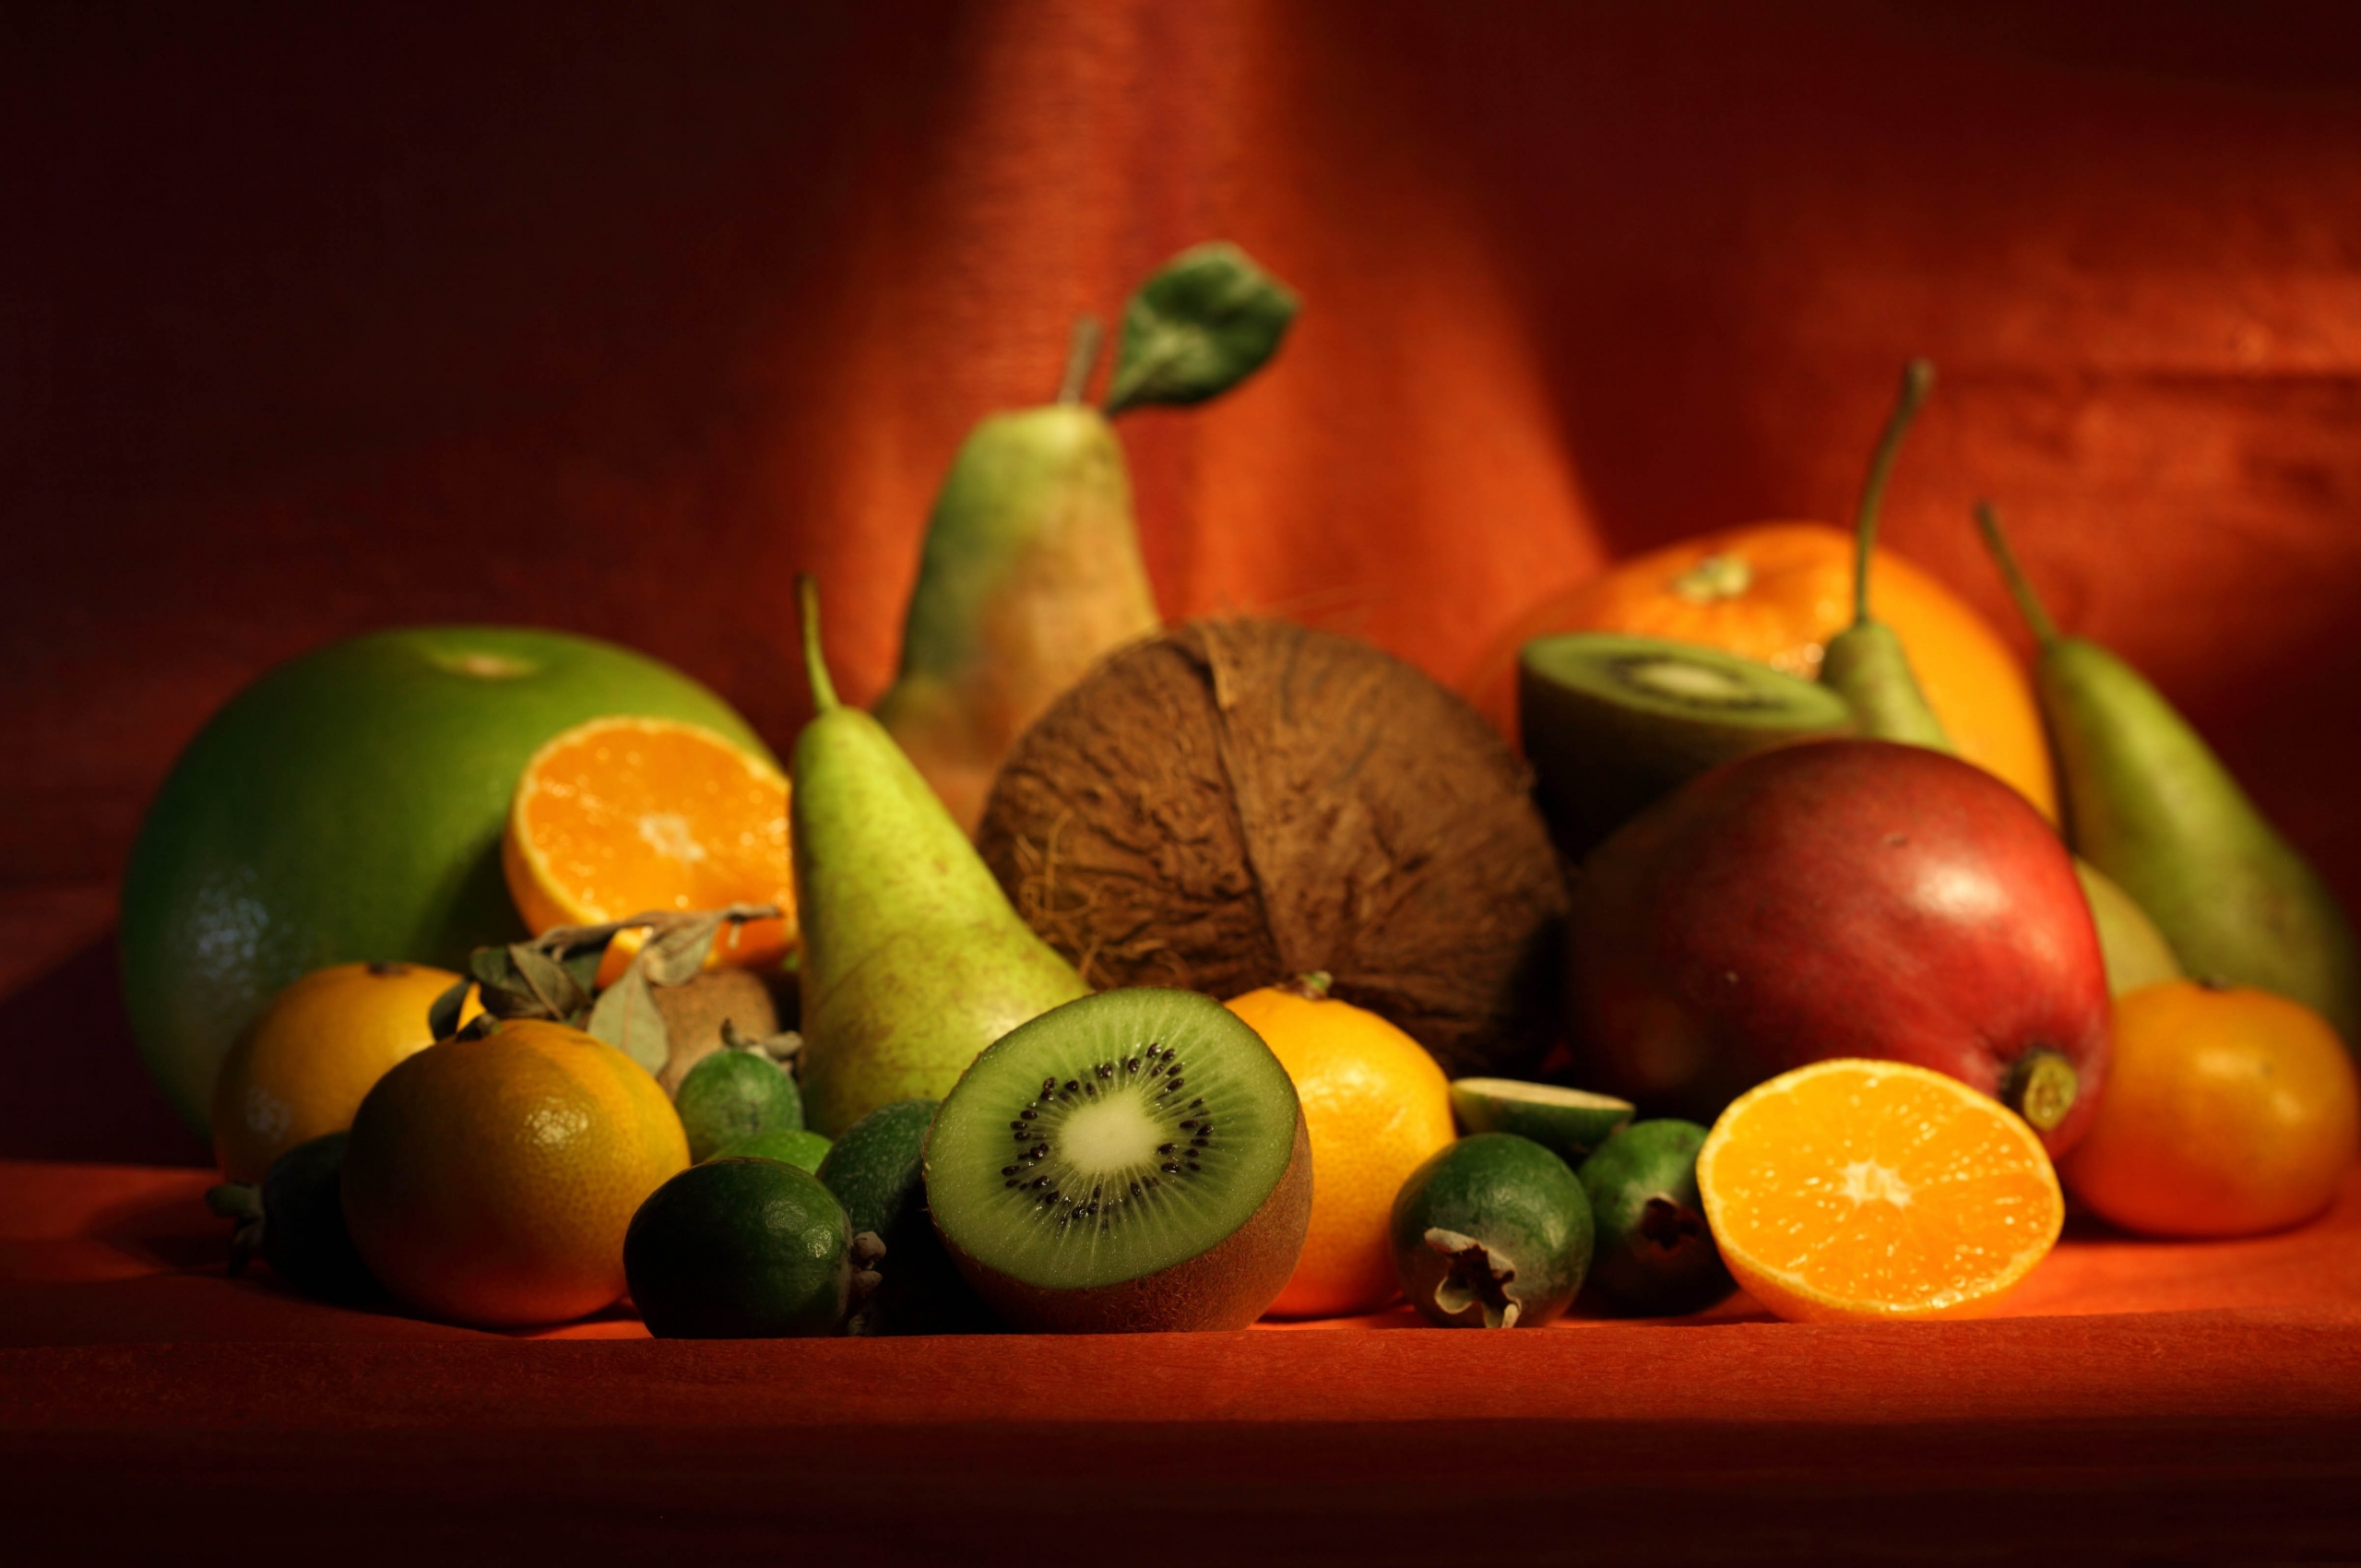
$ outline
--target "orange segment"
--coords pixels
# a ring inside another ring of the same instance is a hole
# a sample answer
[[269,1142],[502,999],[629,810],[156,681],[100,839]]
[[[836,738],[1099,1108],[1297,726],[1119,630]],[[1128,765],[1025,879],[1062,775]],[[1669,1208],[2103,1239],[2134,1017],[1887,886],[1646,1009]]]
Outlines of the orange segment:
[[1791,1321],[1862,1321],[1959,1315],[1981,1310],[2024,1277],[2057,1241],[2065,1212],[2058,1182],[2036,1134],[2015,1113],[1948,1075],[1891,1061],[1834,1060],[1796,1069],[1756,1087],[1726,1108],[1700,1150],[1696,1171],[1709,1223],[1730,1271],[1764,1307]]
[[[716,940],[718,960],[744,967],[777,964],[797,943],[788,826],[788,781],[766,764],[708,729],[672,720],[610,717],[577,726],[549,741],[528,762],[516,790],[504,839],[504,871],[519,912],[536,934],[560,925],[595,924],[653,909],[705,909],[740,902],[778,904],[787,917],[741,925]],[[611,949],[602,982],[611,980],[639,944],[637,933],[626,932]]]

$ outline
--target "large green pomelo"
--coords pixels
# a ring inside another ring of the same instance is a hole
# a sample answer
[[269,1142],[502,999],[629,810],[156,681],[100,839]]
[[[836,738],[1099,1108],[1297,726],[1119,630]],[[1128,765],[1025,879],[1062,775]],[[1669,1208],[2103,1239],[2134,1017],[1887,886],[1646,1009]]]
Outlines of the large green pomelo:
[[564,728],[608,714],[650,715],[704,724],[771,758],[742,719],[713,691],[666,665],[604,641],[542,630],[450,625],[381,632],[340,642],[278,666],[234,696],[188,745],[148,810],[130,861],[123,895],[122,935],[126,1002],[145,1061],[180,1112],[203,1132],[217,1069],[229,1046],[278,989],[320,966],[350,961],[409,960],[461,968],[470,948],[524,935],[504,882],[498,847],[514,787],[532,752]]

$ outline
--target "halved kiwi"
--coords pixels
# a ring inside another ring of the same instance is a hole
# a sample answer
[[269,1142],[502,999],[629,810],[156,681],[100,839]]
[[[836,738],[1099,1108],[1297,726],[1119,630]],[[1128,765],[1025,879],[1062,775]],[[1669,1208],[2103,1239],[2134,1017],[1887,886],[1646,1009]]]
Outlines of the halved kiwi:
[[1519,714],[1524,748],[1536,774],[1540,802],[1564,852],[1578,859],[1647,805],[1716,764],[1770,747],[1851,732],[1855,720],[1842,696],[1822,685],[1720,650],[1658,638],[1608,633],[1574,633],[1538,638],[1525,645],[1519,656]]
[[1511,1133],[1541,1144],[1572,1166],[1577,1166],[1634,1116],[1635,1107],[1628,1100],[1571,1088],[1507,1079],[1470,1077],[1452,1081],[1449,1096],[1456,1120],[1465,1134]]
[[972,1286],[1014,1326],[1037,1330],[1102,1332],[1240,1328],[1254,1321],[1287,1283],[1310,1222],[1311,1149],[1294,1087],[1285,1070],[1253,1029],[1216,1002],[1192,992],[1133,988],[1105,992],[1061,1005],[1004,1036],[979,1056],[944,1099],[928,1135],[923,1166],[929,1207],[944,1244]]

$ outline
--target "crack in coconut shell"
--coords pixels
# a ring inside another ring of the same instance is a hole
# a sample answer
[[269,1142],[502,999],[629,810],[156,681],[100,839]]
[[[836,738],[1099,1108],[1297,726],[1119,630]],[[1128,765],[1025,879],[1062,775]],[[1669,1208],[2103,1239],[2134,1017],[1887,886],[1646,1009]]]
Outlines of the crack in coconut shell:
[[1470,707],[1412,667],[1361,642],[1276,621],[1196,621],[1107,659],[1022,737],[995,784],[979,832],[979,848],[1023,917],[1096,986],[1169,985],[1228,997],[1313,969],[1335,976],[1335,994],[1386,1016],[1426,1045],[1452,1075],[1513,1070],[1536,1060],[1548,1039],[1565,885],[1522,764]]

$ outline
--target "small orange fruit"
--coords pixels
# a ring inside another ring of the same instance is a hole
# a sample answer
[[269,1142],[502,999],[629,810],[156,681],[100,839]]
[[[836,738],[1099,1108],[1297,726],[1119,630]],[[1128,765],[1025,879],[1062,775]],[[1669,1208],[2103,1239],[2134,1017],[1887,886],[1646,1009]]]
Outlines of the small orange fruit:
[[1311,975],[1286,985],[1256,990],[1227,1004],[1260,1034],[1293,1079],[1305,1120],[1315,1175],[1310,1227],[1295,1272],[1268,1312],[1278,1316],[1333,1316],[1374,1311],[1399,1292],[1387,1230],[1394,1201],[1406,1176],[1454,1137],[1448,1081],[1435,1060],[1411,1037],[1375,1014],[1325,995],[1326,975]]
[[[210,1122],[217,1161],[229,1182],[260,1182],[279,1154],[302,1142],[347,1128],[367,1090],[394,1064],[433,1043],[427,1016],[433,1002],[462,977],[439,968],[401,963],[350,963],[315,970],[277,992],[255,1024],[234,1042],[215,1082]],[[481,1010],[471,992],[461,1021]]]
[[[1826,642],[1851,623],[1856,546],[1853,533],[1813,522],[1764,522],[1691,539],[1636,556],[1536,604],[1506,628],[1472,669],[1461,690],[1514,741],[1517,651],[1533,637],[1560,632],[1608,630],[1706,645],[1766,663],[1802,679],[1816,679]],[[2046,736],[2026,671],[2000,634],[1965,601],[1928,573],[1880,548],[1873,558],[1872,609],[1901,640],[1915,674],[1960,755],[2005,779],[2054,820],[2057,803]]]
[[2024,1277],[2056,1242],[2063,1222],[2063,1199],[2039,1136],[2014,1112],[1946,1075],[1894,1062],[1835,1059],[1795,1069],[1757,1087],[1726,1107],[1699,1151],[1696,1173],[1710,1228],[1729,1270],[1762,1305],[1790,1321],[1869,1321],[1951,1316],[1980,1310]]
[[624,1292],[623,1238],[633,1213],[657,1186],[689,1165],[685,1133],[656,1078],[611,1046],[560,1023],[516,1019],[478,1039],[457,1038],[422,1050],[389,1071],[367,1095],[353,1120],[342,1172],[342,1202],[351,1238],[373,1274],[399,1299],[437,1319],[494,1326],[551,1323],[576,1317],[611,1304]]
[[2128,1229],[2163,1236],[2206,1237],[2244,1235],[2286,1227],[2316,1215],[2331,1201],[2361,1138],[2361,1098],[2353,1063],[2332,1028],[2302,1004],[2260,990],[2176,980],[2134,989],[2117,999],[2114,1056],[2104,1097],[2089,1129],[2060,1169],[2069,1188],[2099,1217]]
[[[596,719],[560,733],[533,754],[516,785],[503,842],[503,866],[513,899],[536,935],[558,926],[598,924],[646,911],[715,909],[735,902],[778,904],[787,917],[727,928],[715,944],[718,961],[747,968],[777,964],[797,943],[788,821],[788,782],[768,762],[710,730],[674,720],[624,717]],[[643,941],[638,932],[624,932],[611,948],[600,983],[611,983]]]

